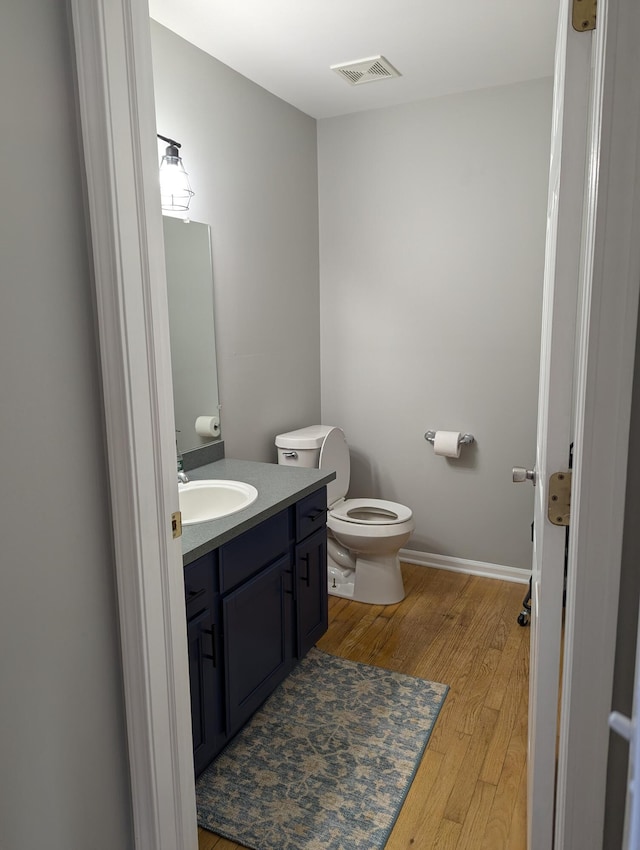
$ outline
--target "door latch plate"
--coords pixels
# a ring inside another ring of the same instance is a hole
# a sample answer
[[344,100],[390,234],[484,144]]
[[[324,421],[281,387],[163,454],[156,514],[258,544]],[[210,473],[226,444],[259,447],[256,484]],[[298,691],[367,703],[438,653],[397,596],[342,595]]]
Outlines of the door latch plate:
[[181,537],[182,533],[181,511],[176,511],[178,512],[173,513],[171,518],[173,539]]
[[572,479],[572,475],[571,471],[553,473],[550,477],[548,492],[548,518],[551,523],[558,526],[568,526],[570,518],[571,485]]

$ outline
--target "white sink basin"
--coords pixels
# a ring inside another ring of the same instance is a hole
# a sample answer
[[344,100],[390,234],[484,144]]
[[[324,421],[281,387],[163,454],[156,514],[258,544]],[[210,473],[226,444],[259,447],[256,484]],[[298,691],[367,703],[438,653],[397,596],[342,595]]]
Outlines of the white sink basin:
[[237,481],[223,480],[196,480],[183,484],[179,484],[179,502],[183,525],[189,525],[203,522],[227,516],[245,508],[255,501],[258,495],[257,489],[252,485]]

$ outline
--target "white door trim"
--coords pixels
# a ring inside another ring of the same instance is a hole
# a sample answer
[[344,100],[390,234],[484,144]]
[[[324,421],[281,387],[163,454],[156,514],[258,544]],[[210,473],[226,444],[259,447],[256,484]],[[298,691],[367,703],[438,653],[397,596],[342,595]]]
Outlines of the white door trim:
[[577,33],[571,27],[571,1],[564,0],[560,3],[555,66],[544,272],[536,453],[537,485],[535,489],[532,576],[528,742],[527,826],[529,850],[550,850],[553,839],[559,680],[560,675],[566,529],[551,524],[547,517],[548,481],[552,473],[567,469],[573,433],[572,402],[585,169],[589,153],[587,147],[591,43],[592,33]]
[[580,517],[575,534],[571,534],[567,584],[565,667],[563,677],[558,774],[555,846],[567,850],[602,847],[609,733],[607,723],[611,705],[624,514],[630,416],[640,281],[640,86],[640,11],[635,0],[599,1],[592,67],[601,69],[602,88],[594,93],[589,144],[591,153],[587,181],[588,197],[581,274],[581,307],[576,382],[575,471],[571,513]]
[[102,375],[120,629],[135,850],[196,850],[197,841],[181,543],[172,539],[171,514],[178,509],[175,443],[166,287],[156,151],[156,136],[148,8],[144,0],[71,0],[76,59],[79,114],[81,124]]

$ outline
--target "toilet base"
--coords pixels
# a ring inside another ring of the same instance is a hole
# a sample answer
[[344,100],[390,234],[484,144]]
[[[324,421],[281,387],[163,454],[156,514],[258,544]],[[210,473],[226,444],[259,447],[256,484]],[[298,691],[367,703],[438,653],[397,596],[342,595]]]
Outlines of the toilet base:
[[355,570],[344,569],[335,563],[332,558],[328,557],[328,590],[329,594],[369,604],[385,605],[398,603],[404,599],[405,593],[400,564],[397,555],[381,555],[373,556],[356,555],[356,565]]
[[328,574],[328,594],[344,598],[353,599],[355,579],[355,570],[349,569],[344,569],[340,567],[331,565],[331,559],[329,559]]

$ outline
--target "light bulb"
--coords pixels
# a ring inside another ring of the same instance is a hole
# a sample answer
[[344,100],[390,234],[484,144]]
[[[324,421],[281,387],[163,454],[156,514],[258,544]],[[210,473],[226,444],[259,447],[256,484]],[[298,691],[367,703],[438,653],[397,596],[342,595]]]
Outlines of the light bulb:
[[188,211],[190,201],[194,194],[190,186],[189,180],[176,146],[169,145],[162,159],[159,172],[161,196],[161,205],[163,210],[172,211]]

